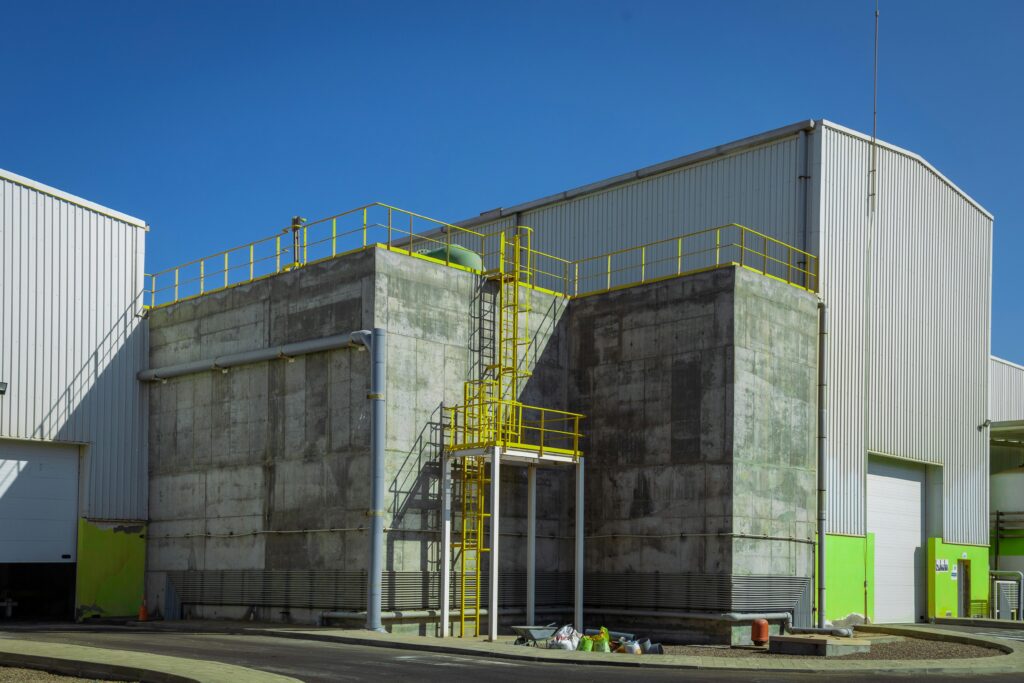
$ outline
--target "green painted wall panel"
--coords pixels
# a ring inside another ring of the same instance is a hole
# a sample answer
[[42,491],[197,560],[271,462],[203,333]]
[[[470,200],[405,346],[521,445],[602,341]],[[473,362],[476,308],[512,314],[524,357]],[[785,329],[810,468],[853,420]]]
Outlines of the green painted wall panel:
[[[1024,556],[1024,537],[1014,537],[1008,538],[1005,536],[1000,538],[998,546],[1000,555],[1005,556]],[[995,543],[993,543],[992,548],[994,553]],[[994,530],[992,534],[994,537]]]
[[873,580],[874,537],[872,533],[865,537],[834,535],[826,535],[826,567],[827,577],[826,616],[828,620],[833,622],[844,619],[852,615],[866,615],[870,620],[873,616],[874,608],[871,587]]
[[[959,614],[958,603],[958,588],[961,576],[954,577],[954,570],[959,559],[968,559],[971,564],[971,602],[988,601],[988,592],[989,548],[984,546],[945,544],[940,538],[929,538],[927,542],[928,604],[928,617],[955,617],[972,616]],[[936,560],[945,560],[949,567],[944,571],[936,571]],[[985,615],[984,610],[973,610]]]
[[145,524],[140,522],[96,522],[80,519],[78,533],[78,556],[76,582],[76,618],[80,620],[91,617],[124,617],[137,615],[144,590],[145,547],[146,529]]

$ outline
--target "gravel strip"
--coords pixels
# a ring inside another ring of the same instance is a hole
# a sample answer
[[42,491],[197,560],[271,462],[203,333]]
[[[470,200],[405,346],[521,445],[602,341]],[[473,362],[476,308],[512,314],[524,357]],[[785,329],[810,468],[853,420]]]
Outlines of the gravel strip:
[[47,672],[35,670],[0,666],[0,683],[55,683],[91,681],[95,683],[114,683],[111,681],[107,681],[103,679],[89,679],[52,674]]
[[790,655],[768,654],[767,649],[702,646],[688,646],[668,645],[664,646],[665,654],[708,657],[766,658],[771,660],[794,659],[859,660],[931,660],[988,657],[1005,654],[994,648],[914,638],[905,638],[898,642],[872,644],[871,651],[827,658],[809,655]]

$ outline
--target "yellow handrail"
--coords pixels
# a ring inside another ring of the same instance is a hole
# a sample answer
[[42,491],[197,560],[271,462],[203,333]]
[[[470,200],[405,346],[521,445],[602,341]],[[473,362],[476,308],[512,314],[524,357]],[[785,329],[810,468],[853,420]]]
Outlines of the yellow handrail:
[[[290,226],[274,235],[147,275],[149,307],[157,307],[213,292],[368,248],[379,247],[419,257],[430,251],[444,252],[444,257],[435,259],[451,266],[461,267],[451,261],[452,247],[464,247],[476,252],[484,263],[481,273],[508,271],[510,255],[503,255],[496,240],[506,232],[484,233],[376,202],[303,224],[301,236],[282,246],[281,234],[293,231]],[[819,285],[817,256],[743,225],[732,223],[570,261],[526,246],[530,280],[522,285],[569,298],[591,295],[718,268],[738,266],[815,293]],[[208,266],[219,262],[222,270],[214,271]],[[232,252],[244,252],[232,259]]]
[[[425,250],[445,248],[445,258],[440,260],[450,265],[451,247],[469,242],[468,248],[482,251],[485,234],[378,202],[302,224],[301,233],[286,246],[282,246],[280,234],[292,232],[292,225],[276,234],[147,275],[151,307],[157,307],[245,283],[380,244],[394,250],[409,252],[414,239],[418,248]],[[406,219],[408,227],[394,224],[396,215]],[[217,272],[208,266],[215,263],[222,264]],[[211,281],[219,283],[217,287],[211,287]],[[345,219],[355,219],[346,226]],[[168,282],[173,273],[174,284]]]
[[582,414],[523,404],[515,400],[492,397],[481,393],[471,397],[466,404],[448,407],[450,443],[446,444],[450,450],[455,451],[483,448],[496,445],[508,448],[521,448],[536,451],[540,454],[561,455],[577,458],[582,456],[579,445]]

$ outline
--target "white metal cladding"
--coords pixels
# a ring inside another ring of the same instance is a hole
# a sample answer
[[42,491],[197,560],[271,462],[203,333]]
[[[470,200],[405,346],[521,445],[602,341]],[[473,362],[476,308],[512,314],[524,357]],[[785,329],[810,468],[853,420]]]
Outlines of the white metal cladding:
[[83,492],[80,513],[96,519],[145,519],[146,513],[147,475],[145,397],[134,375],[148,362],[139,295],[143,288],[145,223],[5,171],[0,171],[0,381],[10,382],[6,396],[0,399],[0,437],[84,443]]
[[522,211],[518,215],[471,226],[475,230],[487,233],[516,222],[534,228],[534,248],[559,257],[574,260],[660,240],[730,223],[739,223],[800,248],[805,244],[800,177],[803,151],[798,130],[793,129],[782,137],[748,148],[621,184]]
[[990,380],[991,407],[990,418],[994,422],[1024,420],[1024,367],[996,357],[992,357],[990,365],[991,369]]
[[[829,532],[864,534],[866,452],[870,451],[944,466],[944,536],[948,542],[987,544],[988,436],[977,427],[985,421],[987,406],[992,217],[917,156],[883,143],[879,145],[877,210],[873,222],[867,198],[871,139],[826,122],[821,126],[820,211],[822,294],[831,309],[829,451]],[[870,280],[865,267],[869,229],[872,233]]]

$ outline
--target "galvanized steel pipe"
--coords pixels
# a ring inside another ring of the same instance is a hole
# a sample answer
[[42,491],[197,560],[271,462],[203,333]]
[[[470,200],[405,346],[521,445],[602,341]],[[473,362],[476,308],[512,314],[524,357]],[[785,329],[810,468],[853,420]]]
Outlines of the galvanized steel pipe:
[[817,459],[818,498],[817,503],[817,559],[818,589],[817,622],[818,628],[825,628],[826,620],[826,484],[826,452],[828,355],[827,351],[828,335],[828,321],[827,308],[824,302],[819,300],[818,392]]
[[214,370],[225,370],[232,367],[282,358],[288,358],[350,346],[365,346],[371,332],[364,330],[278,346],[224,355],[197,361],[143,370],[136,375],[140,381],[159,381],[185,375]]
[[386,405],[385,400],[386,366],[386,332],[380,328],[374,328],[370,336],[369,347],[371,354],[371,373],[369,398],[372,402],[371,429],[372,493],[371,510],[370,557],[368,583],[367,630],[384,631],[381,619],[382,579],[384,504],[384,447],[386,431]]

